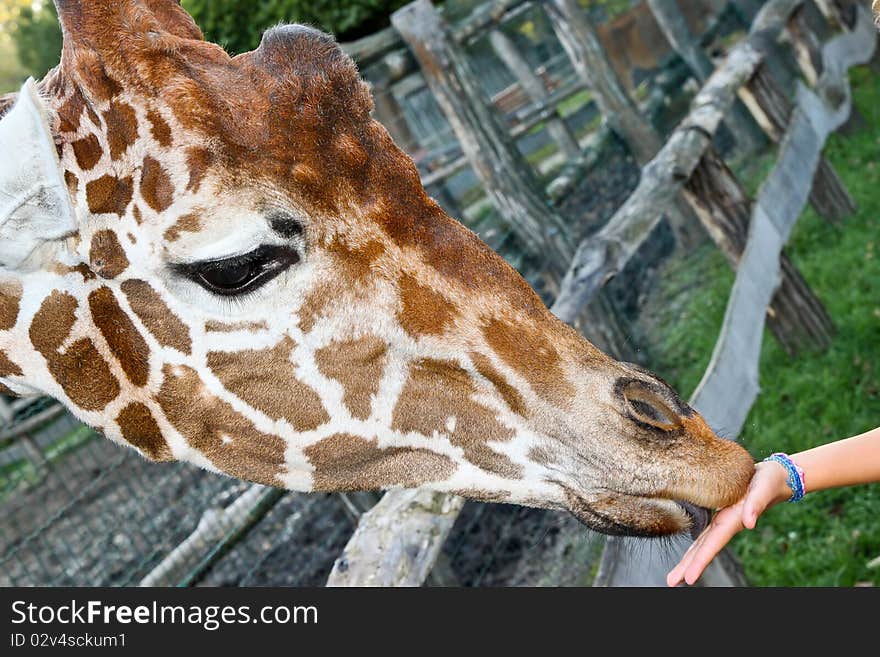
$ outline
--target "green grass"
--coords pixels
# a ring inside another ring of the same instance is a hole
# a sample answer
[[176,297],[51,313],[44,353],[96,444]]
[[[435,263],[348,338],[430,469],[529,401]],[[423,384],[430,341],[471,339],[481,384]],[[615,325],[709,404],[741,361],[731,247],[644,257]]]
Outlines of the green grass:
[[[864,67],[851,72],[856,104],[869,126],[854,136],[833,135],[824,152],[859,205],[857,213],[835,229],[808,208],[795,228],[786,251],[833,317],[838,330],[830,350],[789,358],[765,330],[760,369],[761,391],[739,440],[757,460],[774,451],[795,452],[880,426],[880,269],[878,223],[880,216],[880,80]],[[880,586],[880,569],[869,570],[865,564],[880,554],[880,483],[813,493],[797,505],[781,504],[762,516],[755,531],[740,533],[731,545],[743,562],[749,581],[758,586],[850,586],[861,582]],[[651,303],[654,340],[648,345],[652,368],[688,395],[700,380],[720,328],[733,276],[723,257],[711,245],[668,267]],[[758,158],[751,168],[751,186],[772,167],[772,157]]]

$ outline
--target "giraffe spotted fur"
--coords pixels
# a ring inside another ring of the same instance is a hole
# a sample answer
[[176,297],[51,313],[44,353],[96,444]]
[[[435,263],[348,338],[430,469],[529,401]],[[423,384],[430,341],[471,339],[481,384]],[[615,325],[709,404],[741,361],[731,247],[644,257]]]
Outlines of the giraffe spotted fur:
[[18,268],[0,271],[0,381],[11,393],[52,395],[105,435],[156,460],[184,460],[243,479],[301,491],[378,489],[423,486],[479,499],[570,510],[591,527],[610,533],[662,535],[686,529],[691,521],[674,499],[711,507],[730,503],[742,494],[753,469],[751,457],[736,444],[721,440],[664,382],[640,368],[614,361],[555,318],[515,271],[426,195],[414,165],[371,116],[371,97],[350,59],[323,33],[295,24],[267,31],[258,50],[232,58],[203,37],[188,15],[172,0],[57,1],[65,36],[61,63],[40,82],[78,227],[63,239],[46,239]]

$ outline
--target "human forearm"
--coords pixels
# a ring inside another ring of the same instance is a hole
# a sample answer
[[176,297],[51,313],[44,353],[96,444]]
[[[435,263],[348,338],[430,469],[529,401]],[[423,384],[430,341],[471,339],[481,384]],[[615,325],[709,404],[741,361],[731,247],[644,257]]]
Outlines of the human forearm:
[[869,483],[880,481],[880,427],[861,434],[822,445],[790,456],[804,470],[806,491],[812,492],[829,488]]

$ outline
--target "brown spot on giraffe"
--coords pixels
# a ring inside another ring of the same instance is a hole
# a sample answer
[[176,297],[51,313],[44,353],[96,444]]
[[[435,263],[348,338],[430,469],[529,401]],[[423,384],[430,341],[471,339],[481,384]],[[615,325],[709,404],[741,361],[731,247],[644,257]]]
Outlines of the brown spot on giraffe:
[[121,288],[130,306],[150,333],[162,346],[176,349],[187,355],[191,354],[192,344],[189,329],[171,310],[149,283],[136,279],[128,279],[121,284]]
[[76,141],[71,144],[75,158],[80,169],[87,171],[96,166],[103,154],[103,150],[98,139],[93,133]]
[[141,211],[138,205],[136,203],[133,207],[133,216],[137,225],[141,225],[143,220]]
[[20,367],[10,359],[4,350],[0,350],[0,377],[13,376],[21,376],[23,373]]
[[421,284],[413,277],[405,273],[398,280],[402,307],[398,315],[398,320],[406,332],[415,337],[422,335],[438,335],[442,333],[452,324],[457,313],[456,307],[444,296],[428,287]]
[[11,330],[15,325],[18,317],[23,289],[21,283],[17,280],[12,279],[0,282],[0,330]]
[[343,269],[342,278],[349,282],[359,282],[369,276],[375,263],[385,252],[385,247],[380,241],[370,240],[361,245],[349,245],[338,236],[327,245],[327,251],[335,255],[338,259],[336,264]]
[[196,371],[188,367],[164,365],[163,370],[163,382],[156,398],[168,421],[180,432],[191,446],[206,456],[217,468],[230,475],[245,480],[275,486],[280,485],[279,476],[285,473],[285,443],[280,437],[258,431],[251,421],[239,413],[229,404],[208,392]]
[[62,103],[57,112],[59,120],[58,127],[59,131],[63,133],[74,133],[78,130],[83,112],[85,108],[85,102],[81,93],[78,89],[75,89],[66,100]]
[[488,357],[478,353],[471,353],[470,356],[473,363],[479,374],[488,380],[494,387],[511,410],[518,415],[525,417],[529,417],[530,413],[521,395],[493,365]]
[[82,277],[84,281],[94,280],[96,277],[95,273],[84,263],[80,263],[72,268],[72,271],[79,273]]
[[308,294],[298,310],[297,309],[298,326],[304,334],[308,334],[312,330],[319,319],[329,300],[332,296],[332,286],[319,283],[312,292]]
[[131,383],[139,387],[146,385],[149,374],[149,347],[129,317],[120,307],[112,291],[106,287],[101,287],[90,294],[88,299],[93,321],[105,339],[111,352],[116,358]]
[[387,346],[385,342],[374,336],[366,336],[358,339],[334,342],[315,352],[315,361],[322,374],[340,382],[344,390],[343,400],[353,417],[365,420],[371,415],[371,400],[378,390],[386,360]]
[[163,147],[170,147],[173,143],[172,131],[169,125],[163,117],[160,112],[155,109],[150,109],[147,113],[147,118],[151,126],[151,133],[154,139]]
[[334,265],[338,279],[318,283],[306,297],[297,313],[299,320],[299,327],[305,334],[310,332],[330,301],[344,294],[349,294],[357,290],[358,286],[370,276],[375,263],[385,252],[385,248],[379,241],[371,240],[357,247],[350,246],[337,237],[326,245],[327,252],[335,256]]
[[527,323],[515,326],[507,322],[493,318],[486,323],[483,329],[484,336],[490,348],[508,365],[527,381],[537,393],[552,403],[562,408],[568,408],[575,393],[574,386],[565,378],[560,355],[545,333]]
[[64,173],[64,177],[67,188],[71,198],[76,199],[78,193],[79,187],[79,179],[72,171],[66,170]]
[[285,337],[272,349],[246,350],[235,352],[210,352],[207,357],[207,365],[228,390],[235,394],[248,404],[275,420],[285,419],[298,431],[310,431],[330,420],[329,416],[316,392],[297,378],[294,365],[290,358],[295,345],[292,339]]
[[105,229],[97,232],[92,237],[89,256],[91,268],[98,276],[108,280],[115,278],[129,266],[129,262],[124,250],[118,240],[116,232]]
[[163,236],[166,241],[173,241],[177,240],[182,232],[197,232],[202,228],[199,213],[187,213],[179,218],[174,224],[165,231]]
[[95,127],[100,129],[102,124],[96,112],[90,105],[86,105],[86,115],[94,127]]
[[126,103],[113,100],[104,114],[107,137],[110,149],[110,154],[113,161],[119,160],[137,139],[138,135],[138,123],[137,116],[133,108]]
[[[415,432],[429,437],[436,433],[447,435],[452,444],[462,448],[466,459],[483,470],[514,479],[521,477],[521,466],[514,463],[505,455],[492,449],[487,442],[506,442],[514,436],[513,431],[499,423],[492,411],[473,400],[472,396],[476,391],[470,375],[454,362],[424,358],[411,363],[409,375],[393,412],[391,429],[403,432]],[[450,424],[450,417],[455,420]]]
[[45,299],[34,317],[29,330],[29,337],[35,349],[46,359],[49,372],[62,388],[73,404],[85,410],[99,411],[119,395],[120,389],[119,384],[105,361],[88,337],[75,341],[63,354],[58,351],[75,324],[78,304],[74,296],[55,290]]
[[54,263],[49,270],[57,274],[62,276],[73,273],[79,274],[82,278],[83,281],[95,280],[97,277],[91,270],[88,265],[84,263],[80,263],[73,267],[59,263]]
[[155,212],[160,213],[166,210],[173,203],[174,188],[168,173],[158,161],[150,156],[145,156],[143,164],[140,185],[141,194],[146,202]]
[[368,490],[398,486],[409,487],[417,486],[433,481],[441,481],[451,476],[457,467],[449,457],[423,448],[389,447],[379,449],[377,439],[369,440],[343,433],[336,433],[304,449],[304,453],[315,469],[313,475],[314,479],[313,490],[342,490],[349,491]]
[[53,355],[60,347],[71,331],[76,321],[76,311],[78,303],[75,297],[69,294],[55,290],[44,300],[34,317],[30,329],[31,342],[37,351],[47,358]]
[[539,465],[543,465],[545,466],[553,464],[555,460],[550,451],[543,447],[539,446],[534,446],[529,449],[527,456],[529,460]]
[[125,440],[142,451],[146,456],[155,461],[169,461],[174,459],[170,447],[163,437],[160,429],[150,410],[145,404],[138,402],[132,402],[120,411],[116,419]]
[[213,154],[210,150],[200,147],[192,147],[186,150],[186,160],[189,176],[186,191],[194,193],[198,192],[201,183],[215,159]]
[[131,175],[120,179],[110,175],[105,175],[86,184],[86,198],[90,211],[95,214],[114,213],[120,216],[124,215],[132,199],[133,189],[133,181]]
[[245,322],[236,322],[230,323],[213,320],[208,320],[205,324],[205,330],[209,332],[233,332],[242,330],[249,331],[258,331],[268,329],[268,325],[264,320]]
[[490,491],[473,488],[457,489],[448,491],[452,494],[481,502],[500,503],[510,499],[510,493],[506,491]]

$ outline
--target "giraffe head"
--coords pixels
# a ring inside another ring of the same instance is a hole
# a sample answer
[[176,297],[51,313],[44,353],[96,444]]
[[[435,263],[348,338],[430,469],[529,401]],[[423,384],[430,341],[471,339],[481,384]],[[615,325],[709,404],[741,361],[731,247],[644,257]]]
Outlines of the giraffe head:
[[371,96],[354,65],[327,34],[293,24],[266,31],[258,50],[232,58],[207,41],[174,0],[56,1],[65,36],[61,64],[40,83],[38,96],[20,100],[6,115],[9,120],[29,101],[39,106],[54,145],[71,212],[43,210],[0,226],[0,356],[0,381],[12,394],[51,394],[108,437],[156,460],[186,460],[239,478],[296,490],[349,490],[423,486],[485,500],[567,509],[601,532],[664,536],[690,527],[689,505],[727,505],[743,493],[754,467],[748,452],[716,435],[665,383],[645,370],[611,359],[552,315],[516,272],[426,195],[414,165],[371,116]]

